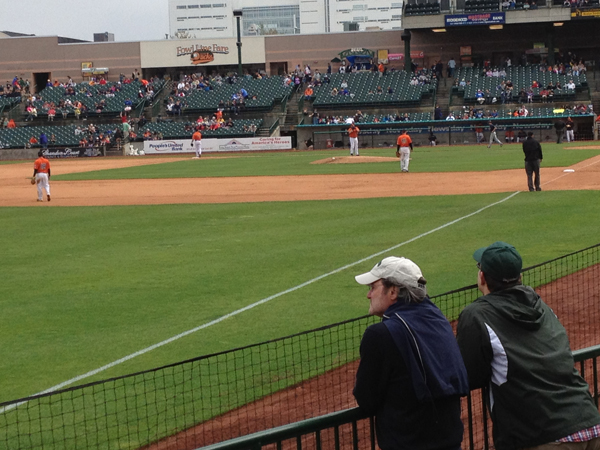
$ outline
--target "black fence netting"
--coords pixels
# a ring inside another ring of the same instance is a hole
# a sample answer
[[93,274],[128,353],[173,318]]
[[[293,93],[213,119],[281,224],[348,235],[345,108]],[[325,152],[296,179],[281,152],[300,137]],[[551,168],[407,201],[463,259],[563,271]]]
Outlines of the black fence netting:
[[[361,337],[366,327],[379,319],[370,316],[355,319],[266,342],[206,356],[138,373],[8,402],[0,403],[0,449],[114,449],[154,448],[159,449],[190,449],[355,406],[352,393]],[[524,270],[523,283],[534,286],[559,317],[567,329],[574,350],[600,343],[600,331],[597,326],[600,316],[600,244]],[[479,294],[476,286],[469,286],[432,298],[453,323],[464,306],[475,300]],[[482,433],[481,427],[474,427],[472,433]],[[481,409],[481,401],[474,401],[472,405]],[[484,437],[475,435],[473,440],[481,441]],[[484,417],[481,410],[475,417]],[[467,421],[466,402],[464,416]]]

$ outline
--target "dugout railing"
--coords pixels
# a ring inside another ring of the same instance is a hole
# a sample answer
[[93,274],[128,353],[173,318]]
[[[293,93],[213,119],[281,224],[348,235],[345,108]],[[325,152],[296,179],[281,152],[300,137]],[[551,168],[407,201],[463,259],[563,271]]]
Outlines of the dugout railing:
[[[154,448],[171,443],[174,448],[195,448],[353,407],[352,391],[360,341],[365,328],[378,319],[366,316],[285,337],[197,358],[141,372],[0,403],[0,448],[36,449],[41,448],[119,448],[123,449]],[[598,321],[600,278],[600,243],[593,246],[523,270],[524,283],[534,286],[563,322],[570,336],[573,350],[600,344]],[[478,297],[477,287],[473,285],[432,297],[451,322],[455,321],[463,308]]]
[[[355,407],[268,430],[203,447],[196,450],[236,450],[247,449],[258,450],[274,444],[277,449],[286,448],[292,449],[313,448],[319,450],[324,448],[341,449],[367,449],[376,450],[374,427],[374,418],[363,413],[359,408]],[[581,374],[588,379],[592,396],[597,408],[599,399],[598,372],[597,363],[600,356],[600,346],[595,346],[573,352],[574,359]],[[471,450],[492,448],[490,440],[489,425],[488,421],[476,420],[473,407],[467,407],[468,415],[465,421],[465,432],[463,440],[463,447]],[[475,396],[471,394],[463,403],[463,411],[467,401],[472,403]],[[479,406],[479,412],[485,412],[485,405],[481,404],[472,406]],[[479,390],[476,397],[482,400]]]

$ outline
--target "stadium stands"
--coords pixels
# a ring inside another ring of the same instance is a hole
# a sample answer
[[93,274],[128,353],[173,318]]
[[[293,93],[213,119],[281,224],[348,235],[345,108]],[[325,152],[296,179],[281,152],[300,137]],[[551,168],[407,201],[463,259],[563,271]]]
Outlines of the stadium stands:
[[419,2],[421,3],[406,4],[404,14],[408,16],[440,14],[440,2]]
[[[474,111],[483,111],[483,117],[470,116],[468,110],[465,109],[452,111],[457,120],[471,120],[478,121],[497,118],[500,119],[533,119],[537,118],[546,119],[561,118],[581,116],[593,116],[593,112],[588,107],[578,108],[578,110],[566,108],[557,105],[553,107],[532,107],[526,106],[528,113],[527,117],[515,116],[515,110],[519,108],[509,109],[490,110],[491,105],[484,105],[483,108],[475,108]],[[493,111],[498,115],[491,115]]]
[[[89,133],[85,127],[81,133],[76,134],[76,128],[82,128],[75,125],[69,125],[65,126],[39,126],[19,127],[12,129],[0,129],[0,148],[22,148],[28,145],[29,141],[32,136],[38,138],[43,131],[49,140],[53,134],[56,141],[54,145],[59,146],[78,146],[79,142],[82,137],[87,137]],[[98,125],[98,134],[105,134],[112,136],[119,124],[107,124],[103,125]],[[32,147],[40,146],[36,144]]]
[[[147,124],[140,131],[140,135],[146,130],[150,130],[151,133],[160,133],[166,139],[184,139],[191,138],[193,131],[193,127],[197,124],[194,122],[159,122]],[[252,128],[257,129],[262,125],[263,119],[242,119],[234,121],[234,126],[230,128],[222,127],[216,130],[205,130],[201,131],[204,138],[234,137],[253,136],[254,132],[250,131]]]
[[21,97],[19,96],[4,96],[0,95],[0,113],[6,107],[11,107],[15,104],[21,102]]
[[[418,106],[422,99],[429,98],[436,92],[437,80],[425,72],[418,77],[414,77],[403,71],[395,71],[380,77],[378,73],[369,72],[363,73],[339,74],[333,74],[329,82],[315,87],[313,107],[332,108],[366,106],[381,106],[385,107],[400,106]],[[340,93],[343,89],[342,82],[347,83],[347,95]],[[412,78],[417,78],[415,86],[411,84]],[[382,92],[377,92],[380,87]]]
[[[368,124],[389,123],[400,124],[404,122],[412,122],[427,121],[431,120],[431,113],[427,112],[404,112],[400,115],[397,111],[392,113],[384,114],[364,114],[355,122],[358,124]],[[347,116],[324,116],[320,117],[318,123],[313,123],[313,125],[335,125],[346,124]]]
[[284,78],[280,76],[273,76],[268,78],[256,79],[242,78],[236,80],[233,84],[227,83],[222,83],[221,85],[213,84],[209,91],[196,89],[184,97],[174,97],[175,100],[180,100],[183,104],[185,113],[213,112],[219,107],[219,103],[222,99],[225,103],[232,100],[234,95],[238,94],[243,88],[248,94],[244,101],[244,109],[250,111],[264,111],[272,109],[273,105],[275,101],[280,101],[292,92],[292,86],[284,86]]
[[465,5],[464,12],[490,12],[499,11],[499,4],[498,0],[466,0]]
[[[109,82],[101,84],[80,83],[73,87],[71,92],[69,87],[49,86],[43,89],[33,103],[38,112],[38,116],[47,116],[50,106],[55,107],[57,119],[61,118],[63,110],[67,112],[67,116],[73,117],[75,112],[74,104],[78,101],[85,105],[88,115],[117,114],[124,110],[126,101],[131,100],[133,110],[146,98],[144,94],[146,90],[141,81],[133,81],[129,83]],[[164,80],[157,80],[149,84],[155,93],[159,91],[164,84]]]
[[[587,89],[587,81],[585,73],[576,74],[559,74],[545,70],[541,70],[541,66],[537,65],[529,66],[513,66],[505,69],[506,77],[487,76],[483,74],[483,68],[479,67],[472,68],[466,67],[458,69],[456,79],[467,84],[463,86],[453,86],[453,93],[464,96],[464,103],[475,103],[478,90],[485,92],[490,91],[491,95],[497,98],[497,102],[501,103],[501,98],[502,83],[510,80],[513,85],[513,96],[514,102],[521,89],[527,90],[532,89],[534,102],[542,101],[541,91],[551,83],[555,87],[559,82],[562,89],[554,89],[553,101],[574,100],[576,92]],[[575,85],[575,89],[567,89],[566,85],[572,80]],[[540,87],[531,88],[536,80]]]

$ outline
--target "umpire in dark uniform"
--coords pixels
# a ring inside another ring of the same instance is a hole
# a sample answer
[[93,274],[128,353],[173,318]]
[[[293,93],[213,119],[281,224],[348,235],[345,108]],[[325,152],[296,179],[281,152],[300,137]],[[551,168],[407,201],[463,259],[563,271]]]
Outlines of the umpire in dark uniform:
[[[527,132],[527,138],[523,143],[523,151],[525,155],[525,167],[527,178],[529,191],[541,191],[540,182],[540,164],[543,158],[542,149],[540,143],[535,140],[532,132]],[[533,180],[533,174],[535,174],[535,184]]]

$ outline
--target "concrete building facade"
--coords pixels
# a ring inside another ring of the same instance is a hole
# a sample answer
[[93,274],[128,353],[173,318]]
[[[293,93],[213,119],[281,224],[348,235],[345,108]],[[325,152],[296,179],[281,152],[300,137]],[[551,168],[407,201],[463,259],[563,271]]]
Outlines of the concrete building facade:
[[194,38],[229,38],[238,35],[233,10],[241,10],[243,14],[241,31],[243,36],[261,35],[318,34],[333,32],[359,31],[396,30],[401,28],[402,0],[379,0],[375,2],[367,0],[243,0],[169,0],[169,34],[173,37],[185,35]]

